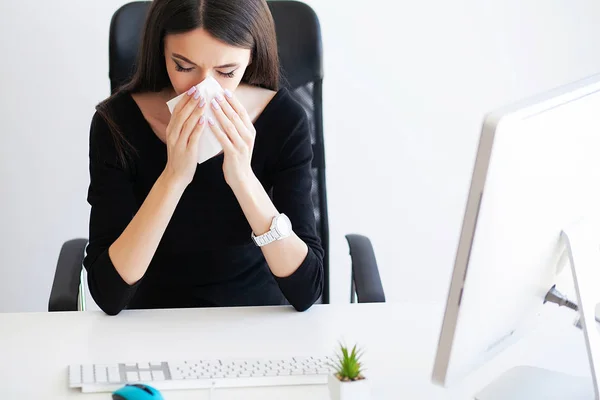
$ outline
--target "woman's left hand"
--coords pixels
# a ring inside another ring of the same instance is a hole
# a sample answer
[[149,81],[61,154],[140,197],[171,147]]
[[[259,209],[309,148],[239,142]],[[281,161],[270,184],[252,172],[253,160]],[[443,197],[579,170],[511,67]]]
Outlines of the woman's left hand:
[[256,131],[246,110],[236,97],[230,92],[226,91],[224,96],[217,97],[211,101],[211,106],[216,117],[223,129],[218,126],[212,118],[208,118],[209,126],[223,148],[224,156],[223,170],[226,182],[233,189],[248,181],[254,175],[251,166],[251,161]]

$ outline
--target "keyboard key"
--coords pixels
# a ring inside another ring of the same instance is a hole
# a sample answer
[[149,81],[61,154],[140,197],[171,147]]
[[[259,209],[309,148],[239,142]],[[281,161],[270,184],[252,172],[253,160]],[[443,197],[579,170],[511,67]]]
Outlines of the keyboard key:
[[112,366],[108,368],[108,378],[111,383],[121,382],[121,378],[119,370],[119,368],[115,366]]
[[97,365],[95,368],[96,382],[101,383],[107,383],[108,381],[108,374],[106,366],[102,365]]
[[145,382],[151,382],[152,380],[152,375],[150,371],[139,371],[140,381]]
[[94,366],[92,365],[83,365],[82,368],[82,383],[94,383]]
[[196,366],[196,367],[199,366],[200,362],[201,361],[184,361],[184,365],[189,367]]
[[81,384],[81,366],[77,365],[73,365],[75,366],[70,366],[69,371],[69,377],[70,385],[76,385]]
[[139,380],[139,376],[137,371],[127,371],[126,376],[127,381],[130,382],[138,382]]
[[152,373],[152,377],[154,381],[162,381],[166,379],[162,370],[158,371],[157,370],[153,370]]
[[172,369],[170,370],[171,376],[172,379],[175,380],[183,379],[184,376],[180,369],[176,368],[177,369]]

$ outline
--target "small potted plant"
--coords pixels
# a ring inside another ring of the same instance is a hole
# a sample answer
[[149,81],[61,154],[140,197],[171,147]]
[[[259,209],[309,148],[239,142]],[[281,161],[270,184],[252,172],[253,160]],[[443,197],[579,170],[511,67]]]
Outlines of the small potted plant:
[[331,400],[364,400],[370,398],[370,390],[367,379],[363,375],[364,369],[361,360],[362,353],[358,350],[355,344],[351,350],[345,346],[340,344],[340,351],[337,355],[337,362],[333,365],[334,371],[328,378],[328,384]]

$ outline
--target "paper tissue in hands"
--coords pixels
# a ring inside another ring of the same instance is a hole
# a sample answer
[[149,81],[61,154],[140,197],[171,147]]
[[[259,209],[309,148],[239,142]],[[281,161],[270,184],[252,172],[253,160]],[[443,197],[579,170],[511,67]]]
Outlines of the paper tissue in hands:
[[[195,87],[206,102],[204,114],[206,121],[204,130],[199,140],[198,164],[199,164],[217,155],[222,151],[222,147],[220,143],[213,133],[208,123],[208,118],[211,117],[216,122],[216,126],[222,129],[218,121],[209,102],[218,95],[222,95],[224,90],[214,78],[209,76]],[[168,101],[167,105],[171,114],[179,101],[185,96],[187,96],[186,91],[180,95]]]

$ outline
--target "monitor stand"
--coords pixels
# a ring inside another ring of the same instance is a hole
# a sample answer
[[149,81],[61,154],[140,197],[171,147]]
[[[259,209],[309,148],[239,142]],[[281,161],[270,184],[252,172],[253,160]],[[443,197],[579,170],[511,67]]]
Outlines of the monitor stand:
[[600,333],[596,326],[596,307],[600,302],[600,291],[597,287],[600,283],[600,223],[595,223],[591,220],[582,220],[562,231],[561,236],[571,267],[582,329],[585,337],[586,346],[590,367],[591,377],[579,377],[535,367],[521,366],[510,369],[487,386],[475,396],[475,400],[568,400],[600,400],[598,385],[600,377]]
[[596,399],[592,382],[590,378],[573,376],[559,372],[528,366],[519,366],[510,369],[486,387],[475,396],[475,400],[548,400],[552,399],[561,400],[592,400]]

